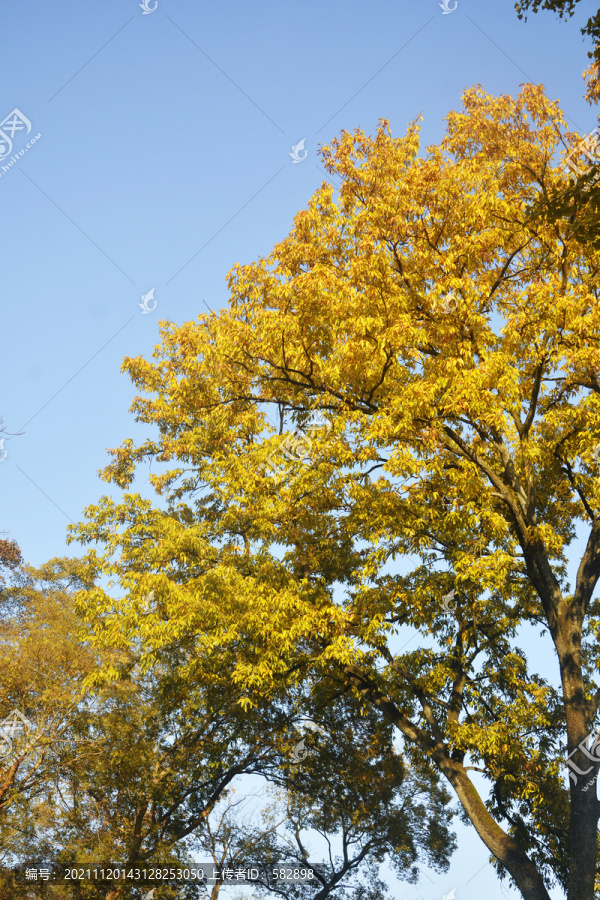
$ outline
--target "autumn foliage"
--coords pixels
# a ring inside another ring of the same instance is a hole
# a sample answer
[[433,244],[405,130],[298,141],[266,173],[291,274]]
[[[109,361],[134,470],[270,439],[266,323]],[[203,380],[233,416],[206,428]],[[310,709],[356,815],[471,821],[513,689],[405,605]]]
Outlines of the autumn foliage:
[[[102,476],[127,491],[119,501],[103,497],[72,535],[95,546],[87,554],[87,580],[103,576],[118,585],[117,599],[98,585],[79,594],[79,609],[95,629],[98,645],[134,648],[143,667],[158,664],[169,647],[186,645],[182,678],[233,685],[248,716],[266,698],[279,701],[300,688],[317,691],[325,684],[395,726],[414,770],[436,772],[450,784],[501,873],[508,874],[527,900],[548,899],[548,886],[558,882],[571,900],[592,900],[596,873],[598,802],[583,780],[567,779],[566,753],[583,772],[591,761],[578,747],[596,727],[600,697],[596,682],[600,606],[593,596],[600,570],[600,491],[597,448],[600,442],[600,312],[597,250],[577,240],[572,222],[531,217],[539,194],[564,188],[566,175],[558,168],[562,114],[538,86],[525,85],[516,99],[469,89],[439,145],[421,149],[417,121],[398,139],[384,120],[374,137],[346,132],[321,152],[328,170],[342,181],[338,196],[325,182],[269,257],[231,271],[229,309],[177,327],[166,322],[153,360],[127,359],[124,366],[139,391],[131,409],[152,435],[140,447],[126,440]],[[536,672],[523,646],[541,629],[551,680]],[[154,499],[133,490],[149,459]],[[304,458],[293,452],[299,433],[311,435]],[[469,775],[471,768],[485,775],[489,790],[480,792]],[[150,610],[143,603],[150,590],[156,600]]]

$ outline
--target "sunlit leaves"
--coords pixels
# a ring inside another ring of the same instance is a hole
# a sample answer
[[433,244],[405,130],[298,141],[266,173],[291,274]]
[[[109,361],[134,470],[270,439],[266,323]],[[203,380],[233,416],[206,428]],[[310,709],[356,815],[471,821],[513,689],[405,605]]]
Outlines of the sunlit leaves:
[[[136,447],[129,441],[115,451],[105,479],[128,488],[146,458],[160,466],[150,479],[158,495],[156,506],[133,492],[90,508],[74,535],[105,548],[88,556],[89,570],[113,578],[119,587],[111,601],[97,592],[81,593],[79,609],[97,626],[98,641],[129,644],[148,666],[172,645],[186,647],[185,677],[235,684],[245,709],[312,679],[324,679],[385,710],[413,744],[413,759],[434,760],[443,771],[464,775],[473,761],[497,787],[496,813],[511,804],[539,819],[547,792],[563,797],[557,762],[565,711],[545,680],[532,671],[517,643],[524,629],[545,622],[551,604],[568,606],[567,555],[578,524],[587,527],[600,511],[600,487],[595,449],[600,441],[600,314],[597,249],[580,243],[574,223],[533,218],[528,213],[540,190],[563,190],[566,178],[553,162],[564,118],[539,87],[526,84],[517,98],[488,96],[480,87],[465,92],[462,110],[450,114],[441,144],[420,150],[416,122],[398,139],[382,121],[375,137],[345,132],[322,152],[326,167],[343,182],[338,196],[324,183],[268,257],[230,272],[230,309],[178,327],[164,322],[153,362],[130,358],[123,364],[140,392],[132,411],[159,436]],[[329,425],[312,430],[305,457],[288,452],[283,475],[274,477],[268,465],[317,419]],[[591,699],[596,657],[590,650],[581,679],[581,695]],[[152,589],[157,601],[150,612],[142,610],[141,600]],[[441,602],[454,589],[452,607]]]

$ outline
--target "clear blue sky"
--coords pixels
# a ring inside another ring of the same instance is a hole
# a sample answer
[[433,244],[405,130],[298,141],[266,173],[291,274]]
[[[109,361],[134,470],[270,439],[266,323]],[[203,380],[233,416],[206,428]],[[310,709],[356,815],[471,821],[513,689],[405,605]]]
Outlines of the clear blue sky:
[[[573,129],[585,134],[596,126],[596,112],[584,102],[581,73],[589,62],[580,29],[598,3],[583,0],[567,23],[544,11],[520,23],[510,0],[459,0],[455,11],[444,16],[437,0],[346,0],[335,3],[230,0],[211,4],[178,0],[159,0],[155,11],[144,15],[137,0],[48,3],[6,0],[0,13],[3,64],[0,120],[17,108],[32,122],[31,135],[16,134],[12,156],[39,132],[42,137],[3,175],[0,162],[0,202],[3,209],[0,414],[10,432],[24,431],[3,445],[9,456],[0,464],[0,528],[19,542],[26,560],[36,565],[53,556],[76,553],[65,545],[66,525],[107,490],[96,473],[107,462],[106,449],[144,434],[127,413],[134,389],[119,369],[123,356],[150,355],[157,340],[159,316],[179,323],[227,303],[226,274],[235,262],[251,262],[288,234],[294,214],[304,206],[325,175],[316,150],[343,129],[374,131],[380,117],[389,118],[397,136],[418,113],[423,113],[422,145],[437,142],[445,131],[443,116],[459,106],[462,89],[479,82],[489,93],[516,93],[524,80],[543,84],[551,97],[559,99]],[[455,887],[457,900],[505,897],[487,863],[487,852],[474,833],[461,829],[459,850],[448,875],[399,892],[409,900],[440,900]],[[144,316],[137,303],[152,288],[158,308]],[[295,165],[288,153],[303,138],[309,156]]]

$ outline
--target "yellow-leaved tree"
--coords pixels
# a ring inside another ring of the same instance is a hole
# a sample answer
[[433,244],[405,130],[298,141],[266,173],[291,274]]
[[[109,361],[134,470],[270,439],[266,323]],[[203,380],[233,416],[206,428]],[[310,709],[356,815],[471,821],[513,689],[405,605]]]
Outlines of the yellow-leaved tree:
[[[375,137],[345,132],[322,152],[327,169],[342,180],[339,196],[325,182],[269,257],[231,271],[229,309],[177,327],[166,322],[153,360],[127,359],[123,365],[140,392],[133,405],[136,418],[154,428],[141,447],[125,440],[103,476],[127,490],[119,502],[104,497],[71,536],[89,544],[87,579],[103,574],[119,583],[117,600],[99,587],[80,593],[79,609],[94,626],[99,643],[135,647],[144,665],[151,665],[165,649],[186,642],[185,678],[222,678],[237,685],[249,718],[257,698],[286,696],[299,686],[350,696],[396,727],[411,765],[445,777],[502,874],[509,876],[526,900],[549,900],[548,887],[558,882],[570,900],[592,900],[597,867],[597,746],[600,603],[593,597],[600,571],[600,350],[599,251],[578,241],[571,222],[531,218],[530,210],[539,195],[565,185],[554,155],[565,120],[539,86],[524,85],[517,98],[488,96],[479,86],[464,93],[462,110],[449,114],[445,138],[420,156],[418,122],[396,139],[384,120]],[[535,673],[525,649],[539,630],[551,678]],[[151,477],[156,503],[134,491],[136,473],[148,459],[158,465]],[[149,614],[142,600],[151,589],[156,600]]]

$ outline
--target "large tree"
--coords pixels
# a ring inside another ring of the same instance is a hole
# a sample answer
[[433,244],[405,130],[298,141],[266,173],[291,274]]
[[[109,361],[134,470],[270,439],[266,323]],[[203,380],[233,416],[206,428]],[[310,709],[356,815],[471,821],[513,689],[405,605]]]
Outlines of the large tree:
[[[100,546],[87,555],[90,572],[119,579],[120,599],[109,598],[100,588],[80,593],[80,609],[96,628],[99,643],[141,644],[149,666],[173,643],[192,640],[194,650],[184,669],[190,680],[218,663],[231,672],[248,710],[299,685],[347,694],[394,726],[413,765],[426,767],[447,779],[502,875],[508,874],[526,900],[548,900],[548,886],[558,882],[570,900],[593,900],[600,805],[589,785],[600,765],[588,745],[598,722],[600,604],[593,597],[600,571],[600,381],[599,252],[578,240],[570,221],[532,218],[528,212],[539,191],[564,188],[566,178],[553,161],[564,119],[539,86],[525,85],[517,98],[488,96],[480,87],[465,92],[462,110],[449,114],[446,137],[420,156],[417,122],[396,139],[383,121],[375,137],[345,133],[323,152],[324,164],[343,181],[338,196],[324,183],[269,257],[232,270],[230,309],[178,327],[166,323],[153,360],[129,359],[123,363],[140,392],[132,411],[153,430],[141,447],[126,440],[104,472],[105,479],[130,490],[119,501],[104,497],[72,535]],[[538,630],[555,677],[547,681],[530,666],[526,648]],[[152,460],[155,503],[132,490],[138,468]],[[150,583],[162,605],[163,615],[141,621],[139,604]]]

